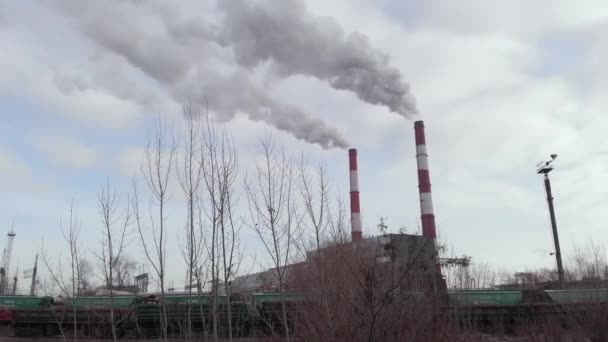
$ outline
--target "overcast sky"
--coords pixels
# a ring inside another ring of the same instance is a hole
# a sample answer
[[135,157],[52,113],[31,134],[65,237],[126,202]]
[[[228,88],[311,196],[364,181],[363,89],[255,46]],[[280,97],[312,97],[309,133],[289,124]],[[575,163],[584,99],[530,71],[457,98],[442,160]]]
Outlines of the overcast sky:
[[[416,233],[419,221],[413,119],[425,119],[436,216],[440,239],[456,251],[502,269],[517,270],[554,265],[552,239],[541,176],[535,175],[535,165],[555,152],[559,155],[552,177],[559,230],[566,261],[574,246],[593,240],[603,244],[608,238],[606,200],[608,193],[608,141],[605,137],[608,105],[608,4],[604,1],[504,1],[290,0],[279,6],[275,1],[252,1],[254,7],[278,20],[257,38],[279,31],[291,39],[278,46],[240,44],[250,33],[244,24],[251,14],[239,7],[240,1],[227,1],[219,8],[214,1],[129,1],[115,3],[92,1],[7,1],[0,3],[0,118],[0,224],[6,232],[14,222],[16,233],[13,267],[30,268],[43,240],[53,253],[60,253],[59,219],[67,214],[72,199],[83,221],[83,247],[95,249],[101,235],[95,195],[107,178],[126,199],[131,178],[137,174],[142,151],[156,114],[178,121],[184,100],[199,105],[208,101],[219,120],[226,123],[238,146],[243,170],[248,169],[256,140],[269,130],[288,151],[327,163],[334,189],[348,196],[347,146],[359,149],[360,186],[364,234],[376,234],[378,218],[385,217],[391,231],[403,226]],[[378,74],[368,80],[388,79],[399,98],[349,85],[350,75],[336,75],[329,51],[336,54],[361,53],[356,60]],[[170,249],[178,250],[185,212],[175,183]],[[252,240],[242,246],[250,258],[263,253]],[[141,248],[134,234],[128,251],[134,258],[141,258]],[[173,253],[167,261],[174,266],[182,264],[180,253]],[[176,270],[170,276],[178,285],[183,283],[184,275]],[[303,33],[307,22],[319,23],[314,32]],[[351,36],[359,45],[335,45]],[[228,36],[214,36],[227,27]],[[245,241],[254,236],[245,231]]]

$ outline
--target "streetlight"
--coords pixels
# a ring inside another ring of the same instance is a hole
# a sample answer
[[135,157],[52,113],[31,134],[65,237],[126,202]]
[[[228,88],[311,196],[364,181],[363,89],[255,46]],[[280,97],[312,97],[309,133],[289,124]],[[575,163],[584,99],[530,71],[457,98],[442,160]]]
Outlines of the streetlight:
[[555,253],[557,264],[559,282],[562,289],[565,285],[564,278],[564,274],[559,241],[554,207],[550,181],[548,174],[554,169],[552,162],[557,158],[557,154],[551,154],[551,160],[544,162],[539,163],[537,166],[537,174],[544,174],[544,181],[548,204],[555,247]]

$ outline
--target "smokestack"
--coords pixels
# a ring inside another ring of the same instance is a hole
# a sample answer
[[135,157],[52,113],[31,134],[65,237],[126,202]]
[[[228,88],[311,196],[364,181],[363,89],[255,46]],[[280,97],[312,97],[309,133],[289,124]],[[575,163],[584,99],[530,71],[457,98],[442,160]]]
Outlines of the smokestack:
[[424,125],[424,121],[416,121],[414,126],[415,130],[416,153],[417,161],[418,173],[419,189],[421,212],[422,230],[423,236],[434,239],[436,238],[436,233],[435,218],[433,208],[429,170]]
[[350,195],[351,217],[351,241],[360,241],[362,238],[362,226],[360,212],[359,190],[358,181],[357,154],[357,149],[349,149],[349,160],[350,182]]

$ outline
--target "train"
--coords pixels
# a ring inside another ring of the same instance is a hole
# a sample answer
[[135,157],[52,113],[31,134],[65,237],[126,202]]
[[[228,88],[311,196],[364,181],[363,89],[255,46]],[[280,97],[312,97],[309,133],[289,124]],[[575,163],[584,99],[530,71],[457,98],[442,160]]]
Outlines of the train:
[[[44,336],[73,335],[75,326],[79,336],[98,338],[112,338],[112,323],[118,338],[153,338],[161,336],[161,316],[160,295],[139,294],[135,295],[91,296],[72,299],[55,298],[47,296],[0,296],[0,336],[20,336],[25,337]],[[221,335],[227,336],[229,327],[234,337],[269,335],[280,330],[281,293],[255,293],[247,295],[232,295],[229,301],[226,295],[212,296],[208,294],[165,294],[165,301],[168,336],[181,337],[188,328],[196,335],[212,329],[211,313],[214,308],[213,301],[217,297],[215,308],[219,323],[218,330]],[[284,295],[289,306],[308,298],[304,294],[290,293]],[[228,304],[232,314],[228,315]],[[233,319],[228,323],[229,316]]]
[[[76,326],[78,336],[100,338],[112,338],[112,323],[118,338],[152,338],[161,336],[161,323],[160,297],[155,294],[97,296],[63,299],[44,296],[0,296],[0,336],[43,336],[72,335]],[[589,312],[589,305],[602,307],[608,304],[608,289],[582,289],[578,290],[458,290],[448,291],[442,307],[450,315],[461,322],[482,326],[499,324],[506,329],[524,320],[533,320],[542,317],[563,317],[565,313],[579,315]],[[220,323],[217,330],[224,336],[230,331],[234,337],[262,336],[281,331],[281,294],[276,292],[261,292],[244,295],[234,294],[229,298],[224,295],[212,296],[208,294],[167,294],[165,298],[168,335],[176,337],[184,336],[184,331],[191,331],[196,334],[211,330],[212,321],[210,317],[214,306]],[[291,313],[295,312],[294,306],[311,298],[310,294],[296,293],[286,293],[284,298]],[[232,320],[228,322],[228,308],[230,308]],[[409,295],[424,296],[420,291]],[[213,304],[214,297],[218,301]]]
[[593,317],[608,317],[608,289],[604,288],[596,289],[541,289],[517,290],[475,290],[453,291],[449,292],[449,314],[462,325],[473,327],[478,330],[486,329],[492,332],[511,333],[518,325],[546,323],[550,321],[563,327],[586,325]]

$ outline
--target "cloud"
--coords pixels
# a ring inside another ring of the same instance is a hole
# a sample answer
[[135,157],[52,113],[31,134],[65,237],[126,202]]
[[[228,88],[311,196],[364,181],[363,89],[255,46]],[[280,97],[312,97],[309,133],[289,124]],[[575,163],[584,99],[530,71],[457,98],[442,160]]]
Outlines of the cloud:
[[117,153],[115,159],[113,163],[117,172],[122,175],[126,177],[133,177],[141,174],[141,167],[145,157],[145,148],[140,146],[131,146],[129,147],[123,147],[122,150]]
[[[405,2],[393,0],[307,0],[307,8],[312,17],[331,17],[343,29],[343,37],[357,30],[366,35],[373,50],[387,55],[391,66],[407,77],[417,98],[421,117],[426,121],[436,214],[442,239],[457,251],[510,269],[554,265],[552,258],[535,254],[537,249],[552,250],[552,244],[541,178],[534,173],[536,163],[554,152],[560,155],[552,177],[564,254],[575,244],[592,236],[598,241],[608,241],[603,223],[608,217],[602,205],[608,192],[605,176],[608,163],[608,143],[604,137],[606,128],[608,54],[606,7],[594,0],[585,6],[567,1],[531,3],[517,0],[500,4],[473,0],[452,5],[436,1]],[[6,94],[37,104],[42,114],[62,117],[88,128],[87,134],[95,136],[97,127],[121,128],[136,137],[148,128],[142,119],[146,114],[177,110],[179,102],[202,102],[212,94],[220,93],[213,109],[230,114],[219,117],[229,121],[245,165],[255,162],[255,142],[269,124],[288,132],[308,122],[312,123],[296,137],[302,141],[326,140],[336,132],[359,150],[361,199],[366,234],[373,234],[378,217],[384,215],[395,228],[405,223],[412,232],[418,224],[419,211],[412,123],[390,113],[385,107],[367,105],[353,92],[334,89],[317,70],[310,72],[306,57],[295,66],[284,62],[279,54],[291,52],[272,47],[271,56],[250,55],[245,33],[237,61],[233,48],[204,43],[216,38],[199,38],[207,34],[217,34],[226,13],[217,8],[215,1],[185,1],[176,6],[160,1],[138,1],[110,7],[103,3],[73,2],[76,6],[95,6],[81,12],[67,7],[68,15],[33,4],[30,12],[0,11],[27,15],[15,15],[22,23],[5,15],[0,24],[0,38],[13,48],[0,55],[0,89]],[[276,136],[288,152],[301,151],[328,162],[332,181],[347,197],[347,158],[341,150],[325,152],[300,142],[283,132]],[[134,138],[115,148],[121,152],[110,159],[121,175],[129,178],[138,172],[145,142]],[[279,114],[259,109],[266,106],[281,110]],[[239,23],[232,22],[234,32],[241,32]],[[256,66],[244,72],[241,64]],[[294,114],[284,116],[283,106]],[[307,120],[295,120],[301,112]],[[252,105],[260,110],[247,113]],[[58,132],[44,132],[55,137]]]
[[5,146],[0,145],[0,173],[7,177],[13,177],[18,178],[30,176],[32,171],[29,165],[28,165],[16,156],[12,150]]
[[[143,93],[140,87],[132,86],[125,80],[128,74],[117,62],[110,68],[107,61],[98,59],[81,60],[77,62],[49,47],[44,37],[50,33],[37,22],[27,28],[23,28],[24,23],[16,23],[11,21],[10,25],[0,28],[0,39],[10,46],[10,52],[0,55],[0,65],[4,71],[0,77],[0,89],[7,95],[23,98],[46,111],[48,115],[56,115],[71,121],[86,123],[96,127],[116,129],[124,128],[141,117],[142,107],[138,102],[144,95],[128,97],[117,96],[116,91],[126,88],[133,92]],[[87,46],[85,41],[83,48],[87,52]],[[76,44],[83,43],[75,38]],[[40,22],[47,21],[45,16]]]
[[3,177],[0,177],[0,185],[5,191],[6,198],[14,198],[13,194],[25,194],[30,195],[34,194],[37,196],[44,193],[49,193],[52,189],[51,185],[35,177],[35,171],[27,161],[26,156],[21,155],[9,146],[0,145],[0,173]]
[[43,154],[48,161],[53,165],[61,168],[82,169],[90,168],[102,162],[103,158],[97,149],[66,137],[54,136],[37,135],[30,138],[30,144],[39,152]]
[[446,2],[436,0],[416,2],[414,6],[407,6],[400,1],[390,0],[385,0],[384,3],[390,5],[394,11],[403,10],[416,10],[416,16],[411,17],[414,26],[432,27],[465,35],[483,32],[491,32],[497,35],[515,35],[525,39],[537,37],[547,32],[556,31],[577,30],[605,18],[608,12],[604,2],[600,0],[592,0],[586,1],[584,6],[567,0],[543,0],[532,3],[524,0],[517,0],[490,4],[482,0],[471,0],[464,2]]

